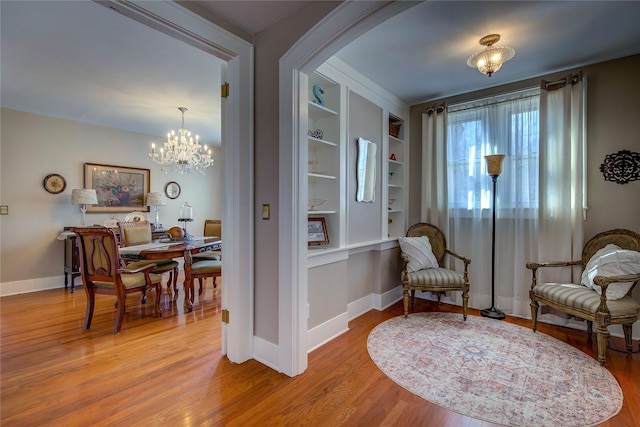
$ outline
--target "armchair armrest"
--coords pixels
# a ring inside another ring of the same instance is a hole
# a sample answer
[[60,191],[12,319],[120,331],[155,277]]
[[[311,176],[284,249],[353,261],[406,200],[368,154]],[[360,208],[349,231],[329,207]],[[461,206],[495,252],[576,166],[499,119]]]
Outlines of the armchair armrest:
[[464,263],[465,271],[467,268],[467,267],[471,262],[472,261],[468,258],[458,254],[448,249],[445,249],[445,253],[450,255],[460,260]]
[[541,262],[543,263],[535,262],[526,262],[526,268],[532,270],[532,277],[531,290],[535,287],[537,283],[537,270],[542,267],[565,267],[569,266],[582,265],[582,261],[554,261],[550,262]]
[[131,269],[125,268],[121,268],[116,271],[120,274],[133,274],[143,272],[147,275],[148,271],[157,267],[157,265],[152,263],[139,268],[130,270]]

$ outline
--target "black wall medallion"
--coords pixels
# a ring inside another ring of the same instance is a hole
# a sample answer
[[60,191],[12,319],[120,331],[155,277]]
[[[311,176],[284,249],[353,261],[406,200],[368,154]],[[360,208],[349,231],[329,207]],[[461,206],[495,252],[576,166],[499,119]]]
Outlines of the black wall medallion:
[[625,184],[631,181],[640,180],[640,153],[627,150],[622,150],[618,152],[606,155],[604,161],[600,166],[600,170],[603,174],[606,181],[612,181],[621,184]]

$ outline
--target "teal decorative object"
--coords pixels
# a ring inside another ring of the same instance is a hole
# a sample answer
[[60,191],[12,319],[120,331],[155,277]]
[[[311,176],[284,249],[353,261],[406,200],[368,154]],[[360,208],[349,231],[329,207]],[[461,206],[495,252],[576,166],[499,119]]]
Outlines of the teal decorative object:
[[313,94],[315,98],[313,101],[315,103],[322,106],[325,106],[325,101],[324,97],[325,89],[322,85],[315,84],[312,89]]

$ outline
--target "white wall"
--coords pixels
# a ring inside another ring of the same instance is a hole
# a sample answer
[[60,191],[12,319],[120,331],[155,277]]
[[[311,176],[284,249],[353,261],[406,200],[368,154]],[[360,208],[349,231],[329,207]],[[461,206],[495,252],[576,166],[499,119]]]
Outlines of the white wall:
[[[188,230],[195,235],[202,234],[204,219],[221,217],[221,166],[219,162],[207,170],[206,175],[196,174],[191,175],[165,174],[147,156],[152,141],[161,142],[162,137],[132,133],[115,129],[6,109],[1,109],[1,139],[0,204],[9,206],[9,215],[0,216],[0,295],[64,286],[63,275],[63,243],[55,239],[65,226],[78,226],[81,222],[79,207],[70,203],[71,189],[84,187],[84,162],[143,168],[150,169],[151,191],[163,191],[167,181],[177,181],[182,189],[181,196],[160,209],[160,221],[166,227],[180,225],[177,220],[179,206],[186,202],[193,206],[194,222],[188,225]],[[55,195],[46,192],[42,185],[44,176],[56,172],[66,178],[67,188],[63,193]],[[111,215],[87,213],[86,224],[101,224]],[[214,158],[220,159],[220,149],[214,149]],[[118,215],[123,220],[126,212]],[[153,212],[148,212],[153,220]]]

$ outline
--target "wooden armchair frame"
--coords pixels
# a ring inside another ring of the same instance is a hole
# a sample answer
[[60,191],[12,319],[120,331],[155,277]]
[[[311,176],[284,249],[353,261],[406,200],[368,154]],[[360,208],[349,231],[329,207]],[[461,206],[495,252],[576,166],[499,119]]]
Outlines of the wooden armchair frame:
[[[579,306],[566,304],[564,298],[558,298],[555,293],[550,296],[541,295],[534,290],[538,284],[537,271],[541,268],[551,268],[581,266],[581,272],[596,252],[609,244],[614,244],[623,249],[640,251],[640,234],[630,230],[622,229],[614,229],[597,234],[584,245],[581,260],[577,260],[562,262],[532,262],[526,263],[526,267],[532,271],[532,280],[530,294],[532,322],[532,328],[535,333],[537,326],[537,315],[540,302],[555,309],[587,321],[587,332],[590,337],[593,332],[593,322],[596,322],[598,361],[603,366],[606,359],[606,349],[609,336],[608,326],[614,324],[622,324],[625,337],[626,348],[629,353],[632,349],[632,324],[638,320],[638,310],[635,314],[627,310],[621,310],[611,314],[610,307],[618,308],[622,300],[612,301],[607,299],[607,287],[613,282],[627,282],[632,283],[632,287],[624,298],[631,298],[631,294],[634,288],[640,281],[640,274],[619,276],[596,276],[593,281],[602,288],[602,293],[599,297],[597,308],[593,309],[593,304],[584,303]],[[593,294],[590,299],[594,301],[598,294],[595,290],[591,290]]]
[[[466,321],[469,296],[468,266],[471,262],[470,259],[447,249],[446,239],[443,232],[436,226],[426,223],[418,223],[413,225],[407,230],[406,237],[417,237],[428,236],[434,254],[440,266],[444,266],[445,255],[449,255],[463,263],[464,268],[461,281],[449,285],[445,285],[437,280],[432,283],[421,280],[418,284],[411,278],[410,273],[406,270],[410,259],[401,251],[402,269],[401,277],[403,285],[403,293],[404,313],[406,318],[409,311],[409,300],[413,311],[416,290],[436,292],[439,305],[440,304],[441,294],[447,291],[461,291],[463,302],[463,316]],[[442,267],[439,269],[433,269],[445,272],[452,272],[449,269]]]
[[71,228],[77,236],[81,263],[80,270],[83,283],[87,298],[87,303],[84,327],[85,332],[90,329],[95,306],[95,294],[115,295],[117,299],[116,304],[118,312],[115,321],[113,334],[120,332],[125,313],[126,295],[136,292],[144,293],[151,289],[155,289],[155,317],[162,317],[162,311],[160,307],[161,283],[161,276],[149,273],[155,266],[155,264],[149,264],[141,268],[131,270],[120,267],[120,258],[115,234],[112,229],[104,227]]

